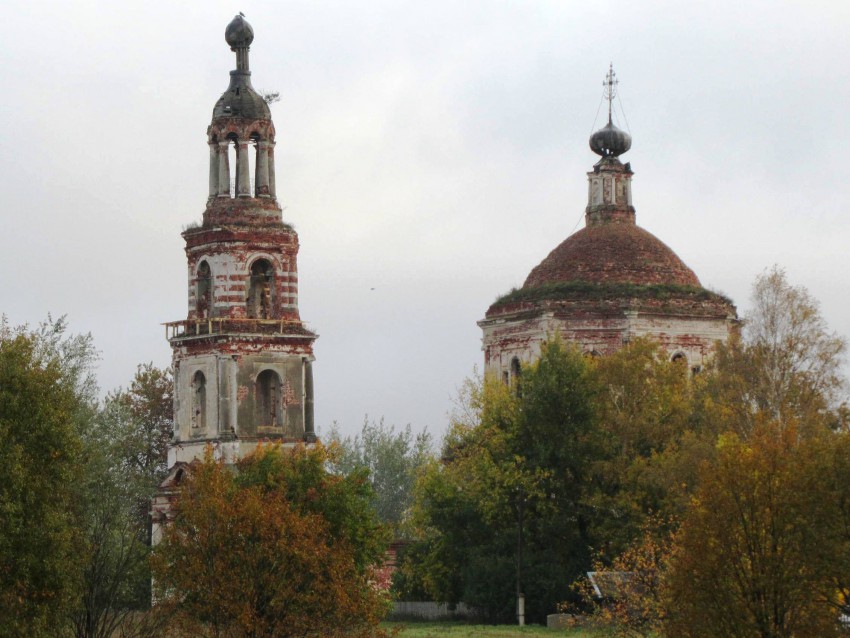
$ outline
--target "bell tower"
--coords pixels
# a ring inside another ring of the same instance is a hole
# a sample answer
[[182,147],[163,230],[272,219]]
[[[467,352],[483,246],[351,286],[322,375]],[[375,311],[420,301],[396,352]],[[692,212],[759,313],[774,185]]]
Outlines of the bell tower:
[[186,319],[166,323],[166,335],[173,350],[175,430],[168,457],[169,467],[200,457],[209,443],[229,462],[251,452],[261,440],[291,443],[315,441],[313,419],[312,346],[317,336],[302,323],[298,309],[297,232],[283,220],[276,194],[274,157],[275,131],[267,101],[252,87],[248,51],[254,37],[253,29],[240,13],[226,27],[225,40],[236,54],[236,68],[230,72],[229,86],[216,103],[207,133],[210,160],[208,198],[201,225],[190,226],[183,234],[187,259],[188,311]]

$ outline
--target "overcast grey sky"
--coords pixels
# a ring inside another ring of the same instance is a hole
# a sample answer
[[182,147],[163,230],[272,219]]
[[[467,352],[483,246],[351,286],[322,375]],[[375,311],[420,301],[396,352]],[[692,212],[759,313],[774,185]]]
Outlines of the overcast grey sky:
[[335,419],[347,433],[358,429],[365,414],[442,433],[456,388],[482,361],[478,321],[496,296],[522,283],[529,270],[583,221],[587,173],[596,158],[587,147],[609,61],[613,61],[634,146],[625,159],[635,170],[633,189],[638,222],[674,249],[708,287],[727,293],[745,313],[752,279],[775,262],[785,267],[792,282],[809,287],[834,330],[850,336],[850,282],[847,277],[850,200],[845,154],[850,143],[850,2],[516,1],[187,1],[54,2],[6,0],[0,32],[3,135],[0,145],[0,309],[13,323],[38,322],[49,313],[68,315],[73,332],[91,332],[103,354],[98,376],[104,389],[128,384],[138,362],[170,363],[170,351],[160,324],[186,316],[186,277],[181,226],[200,219],[207,193],[206,127],[235,60],[222,35],[233,14],[243,10],[256,32],[250,60],[255,88],[281,91],[274,108],[278,198],[300,235],[300,305],[302,317],[318,334],[315,369],[317,426],[324,432]]

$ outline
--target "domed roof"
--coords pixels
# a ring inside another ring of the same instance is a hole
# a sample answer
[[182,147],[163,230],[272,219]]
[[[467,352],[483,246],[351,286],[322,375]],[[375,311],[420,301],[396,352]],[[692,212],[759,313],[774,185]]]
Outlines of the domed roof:
[[225,33],[225,39],[227,43],[236,54],[237,69],[230,72],[230,84],[227,90],[219,99],[215,105],[213,113],[213,121],[220,118],[271,119],[270,109],[265,99],[255,91],[251,84],[248,57],[249,48],[254,38],[254,30],[241,13],[236,15],[226,28]]
[[236,15],[233,19],[227,26],[225,32],[225,41],[233,48],[250,46],[254,38],[254,33],[250,24],[245,19],[242,13]]
[[242,83],[232,82],[230,86],[214,105],[213,120],[224,117],[240,117],[248,119],[272,119],[269,107],[265,100],[246,82]]
[[558,246],[528,275],[523,288],[539,287],[546,284],[580,282],[604,284],[623,283],[642,285],[669,284],[700,287],[700,283],[697,277],[670,248],[650,233],[636,225],[625,223],[606,223],[586,227],[570,236]]
[[590,147],[593,152],[603,157],[617,157],[623,154],[629,150],[631,146],[631,136],[627,133],[618,128],[610,121],[605,126],[592,134],[589,140]]

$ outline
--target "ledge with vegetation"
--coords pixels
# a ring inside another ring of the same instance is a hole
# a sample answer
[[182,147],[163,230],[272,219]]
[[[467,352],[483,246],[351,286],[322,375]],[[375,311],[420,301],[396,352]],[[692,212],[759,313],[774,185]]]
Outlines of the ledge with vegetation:
[[565,300],[565,301],[582,300],[640,299],[662,301],[678,300],[701,301],[732,305],[732,301],[724,295],[701,287],[671,284],[593,283],[580,281],[546,284],[531,288],[515,288],[495,300],[490,309],[494,309],[514,303]]

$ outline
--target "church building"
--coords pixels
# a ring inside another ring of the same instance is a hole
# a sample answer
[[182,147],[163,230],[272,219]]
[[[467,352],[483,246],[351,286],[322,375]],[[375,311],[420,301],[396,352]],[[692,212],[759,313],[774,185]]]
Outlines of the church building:
[[261,440],[290,444],[315,442],[313,416],[312,345],[317,337],[301,320],[298,307],[298,234],[284,220],[276,195],[274,155],[275,131],[267,101],[252,86],[248,51],[254,37],[252,28],[240,13],[226,27],[225,40],[236,55],[236,69],[230,72],[230,85],[216,103],[207,133],[209,149],[209,193],[202,221],[181,233],[186,243],[188,307],[187,318],[166,324],[166,335],[173,350],[175,431],[168,451],[169,474],[152,504],[155,532],[168,514],[170,496],[188,462],[202,457],[206,446],[211,444],[217,456],[231,463],[253,451]]
[[506,381],[520,374],[521,367],[538,359],[543,341],[556,334],[578,346],[585,353],[592,356],[610,354],[637,337],[648,337],[658,341],[671,359],[681,360],[696,372],[703,365],[717,340],[726,340],[738,324],[736,308],[728,298],[703,288],[695,273],[664,243],[636,224],[631,188],[633,172],[629,163],[622,163],[619,158],[631,148],[631,137],[612,123],[611,112],[616,82],[612,69],[605,81],[609,110],[608,123],[590,137],[590,149],[601,157],[589,173],[585,227],[562,241],[527,277],[522,287],[497,299],[486,312],[485,318],[477,323],[482,329],[486,372],[498,375]]

